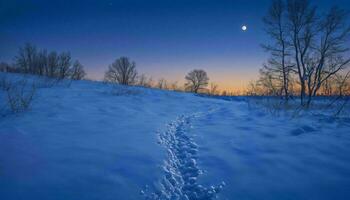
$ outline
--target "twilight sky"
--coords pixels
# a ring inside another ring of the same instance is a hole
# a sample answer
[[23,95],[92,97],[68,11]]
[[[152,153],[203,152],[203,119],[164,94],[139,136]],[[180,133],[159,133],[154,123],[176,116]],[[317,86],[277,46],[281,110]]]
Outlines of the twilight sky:
[[[262,18],[266,12],[271,0],[146,0],[51,0],[0,0],[0,61],[12,62],[18,48],[27,42],[34,43],[37,47],[60,51],[70,51],[74,59],[78,59],[86,68],[89,78],[96,79],[101,79],[109,64],[113,62],[117,57],[127,56],[136,62],[138,71],[156,79],[163,78],[182,83],[186,73],[192,69],[197,68],[206,69],[211,81],[219,84],[220,89],[236,90],[244,88],[249,81],[257,78],[258,70],[266,59],[268,55],[261,49],[260,44],[269,41],[263,30]],[[350,11],[350,0],[315,0],[316,5],[323,9],[334,5],[338,5]],[[241,29],[241,25],[247,25],[248,29],[245,33]]]

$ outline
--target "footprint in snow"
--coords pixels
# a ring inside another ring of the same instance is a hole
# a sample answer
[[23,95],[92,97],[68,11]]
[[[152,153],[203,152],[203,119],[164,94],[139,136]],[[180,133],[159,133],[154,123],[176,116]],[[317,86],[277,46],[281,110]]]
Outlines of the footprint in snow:
[[197,200],[204,199],[208,200],[216,198],[219,192],[225,184],[224,182],[217,186],[204,187],[198,183],[197,179],[199,175],[203,173],[199,168],[197,164],[197,158],[198,146],[187,133],[191,125],[190,120],[201,115],[196,114],[189,116],[182,116],[173,122],[169,124],[166,131],[159,134],[160,143],[164,146],[167,151],[167,158],[164,162],[162,167],[165,175],[164,176],[157,187],[154,192],[150,192],[148,187],[141,191],[141,193],[146,199],[155,200],[162,199],[166,200],[171,199]]

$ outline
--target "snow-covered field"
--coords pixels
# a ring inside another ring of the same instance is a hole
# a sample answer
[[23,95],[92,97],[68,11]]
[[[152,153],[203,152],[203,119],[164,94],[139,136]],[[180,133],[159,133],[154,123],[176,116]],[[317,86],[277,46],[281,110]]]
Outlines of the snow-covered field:
[[[227,101],[219,99],[201,97],[190,94],[133,87],[113,86],[101,83],[85,81],[72,82],[70,87],[60,84],[50,87],[38,88],[32,107],[28,112],[0,117],[0,199],[8,200],[31,199],[69,200],[150,199],[215,199],[230,199],[249,200],[253,199],[294,200],[350,199],[350,120],[339,121],[319,116],[291,117],[287,115],[273,115],[261,109],[253,109],[244,101]],[[1,104],[4,104],[4,92],[0,91]]]

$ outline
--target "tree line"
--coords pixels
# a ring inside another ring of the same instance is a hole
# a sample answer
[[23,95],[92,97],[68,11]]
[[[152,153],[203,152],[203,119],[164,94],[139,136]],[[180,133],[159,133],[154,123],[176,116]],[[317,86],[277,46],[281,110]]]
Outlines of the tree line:
[[[273,0],[266,15],[263,19],[265,32],[270,38],[268,43],[262,45],[263,49],[269,53],[269,58],[259,72],[259,79],[250,83],[246,95],[257,95],[278,96],[287,101],[291,99],[299,99],[301,106],[309,106],[314,97],[321,95],[336,95],[342,97],[350,94],[350,72],[348,68],[350,63],[349,40],[350,32],[349,17],[346,11],[337,7],[332,7],[325,13],[321,13],[319,9],[308,0]],[[87,75],[82,64],[77,60],[73,61],[69,52],[64,52],[48,51],[44,49],[38,49],[33,45],[28,44],[20,48],[13,65],[0,62],[0,71],[16,72],[46,76],[61,79],[73,79],[78,80],[82,79]],[[151,78],[137,72],[135,62],[126,57],[120,57],[110,64],[104,76],[104,81],[126,85],[136,85],[163,89],[187,91],[195,93],[204,93],[212,95],[231,95],[225,91],[220,94],[217,83],[209,83],[209,77],[203,69],[194,69],[185,75],[185,84],[181,86],[176,82],[170,82],[162,78],[156,81]]]
[[270,57],[260,70],[260,76],[259,80],[250,84],[249,94],[280,96],[287,102],[290,98],[299,98],[301,106],[308,106],[316,95],[349,95],[350,85],[349,80],[350,72],[346,71],[350,62],[350,57],[348,43],[350,34],[350,30],[348,13],[343,9],[336,7],[330,8],[327,13],[321,13],[317,7],[311,4],[309,0],[273,0],[267,14],[263,19],[265,30],[272,42],[261,45],[266,51],[270,53]]
[[[77,60],[73,61],[70,52],[64,52],[58,53],[55,51],[48,51],[45,49],[39,49],[33,45],[28,43],[21,47],[20,47],[17,54],[14,58],[14,64],[0,63],[0,72],[9,72],[16,73],[31,74],[59,79],[66,79],[81,80],[86,77],[86,73],[82,64]],[[120,57],[113,62],[105,73],[104,80],[108,82],[126,85],[133,85],[163,89],[167,90],[186,91],[196,93],[205,93],[211,95],[219,95],[218,85],[214,83],[210,83],[210,87],[208,87],[209,83],[209,78],[206,72],[201,69],[196,69],[189,72],[185,77],[186,82],[183,87],[176,82],[170,82],[163,78],[156,81],[144,74],[139,75],[136,69],[136,63],[127,57]],[[221,93],[225,95],[229,93],[223,92]]]
[[18,54],[14,58],[14,64],[0,63],[0,71],[7,72],[22,73],[27,74],[31,74],[50,77],[60,79],[68,79],[79,80],[83,79],[86,75],[83,65],[77,60],[73,61],[70,52],[63,52],[59,53],[55,51],[48,51],[45,49],[39,49],[35,46],[29,43],[18,49]]
[[117,59],[109,66],[107,71],[105,72],[104,79],[107,82],[115,83],[125,85],[135,85],[139,86],[156,88],[169,90],[182,91],[186,91],[196,93],[203,93],[211,95],[219,95],[218,85],[214,83],[210,83],[210,87],[208,87],[209,83],[209,78],[205,70],[199,69],[195,69],[189,72],[185,77],[185,83],[183,87],[179,86],[177,82],[170,82],[162,78],[155,82],[151,77],[148,77],[144,74],[139,75],[136,68],[136,62],[132,61],[127,57],[121,57]]

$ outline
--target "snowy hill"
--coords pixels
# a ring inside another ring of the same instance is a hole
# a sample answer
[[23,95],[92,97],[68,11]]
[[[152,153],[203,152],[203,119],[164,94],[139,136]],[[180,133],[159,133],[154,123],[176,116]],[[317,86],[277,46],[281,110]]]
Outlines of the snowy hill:
[[136,199],[214,199],[217,195],[217,199],[350,199],[350,124],[310,116],[297,118],[281,115],[277,117],[259,110],[251,109],[245,101],[226,101],[218,99],[200,97],[191,94],[134,87],[114,86],[97,82],[83,81],[75,81],[68,87],[60,84],[45,88],[39,88],[31,109],[26,112],[0,118],[0,199],[13,200],[24,199],[83,200]]

